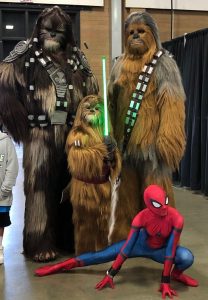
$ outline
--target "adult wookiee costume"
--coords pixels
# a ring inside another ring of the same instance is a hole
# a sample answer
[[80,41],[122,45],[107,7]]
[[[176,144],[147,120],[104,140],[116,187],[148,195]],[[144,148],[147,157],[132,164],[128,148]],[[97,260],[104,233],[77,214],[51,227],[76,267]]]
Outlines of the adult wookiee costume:
[[176,170],[183,155],[185,144],[184,121],[185,117],[184,106],[185,96],[178,68],[174,60],[162,47],[159,38],[157,26],[151,16],[147,13],[142,13],[136,12],[129,15],[125,23],[125,52],[117,60],[112,70],[110,78],[108,91],[109,103],[109,108],[112,119],[114,134],[120,149],[123,153],[123,164],[119,200],[117,207],[117,229],[120,233],[120,239],[125,238],[131,218],[142,208],[142,195],[145,188],[151,184],[158,184],[164,188],[170,200],[170,204],[174,207],[174,201],[171,178],[172,171]]
[[[59,209],[62,191],[68,182],[64,175],[67,171],[66,158],[64,152],[66,137],[70,129],[79,101],[86,95],[99,92],[97,83],[89,67],[84,55],[75,45],[70,17],[56,6],[45,10],[38,17],[31,39],[26,42],[20,42],[5,60],[0,64],[0,113],[3,121],[16,142],[23,142],[24,148],[23,166],[25,173],[24,188],[26,199],[25,214],[24,237],[23,243],[25,255],[38,261],[53,260],[57,254],[55,249],[56,237],[58,233],[57,224],[60,217]],[[69,223],[71,220],[71,212],[67,212]],[[72,241],[73,229],[70,236]]]

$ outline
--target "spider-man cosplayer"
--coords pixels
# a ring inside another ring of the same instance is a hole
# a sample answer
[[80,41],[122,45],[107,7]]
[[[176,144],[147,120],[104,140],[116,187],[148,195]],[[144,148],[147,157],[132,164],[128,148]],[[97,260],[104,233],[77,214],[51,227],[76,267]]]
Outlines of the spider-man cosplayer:
[[[144,192],[144,200],[147,208],[138,213],[133,220],[127,240],[116,243],[103,250],[96,252],[92,252],[81,255],[56,264],[40,268],[35,271],[36,275],[43,276],[60,271],[69,270],[73,268],[104,263],[116,259],[103,280],[96,285],[96,289],[100,289],[109,284],[112,288],[114,287],[113,278],[118,272],[126,259],[133,257],[145,257],[150,258],[157,262],[164,264],[161,280],[160,291],[164,299],[167,296],[171,297],[177,293],[170,287],[170,278],[171,278],[192,287],[198,286],[198,282],[194,279],[184,274],[183,271],[192,265],[194,258],[192,253],[188,249],[178,245],[184,222],[183,217],[176,209],[168,206],[168,199],[163,189],[156,185],[149,185]],[[175,265],[172,271],[173,264]]]

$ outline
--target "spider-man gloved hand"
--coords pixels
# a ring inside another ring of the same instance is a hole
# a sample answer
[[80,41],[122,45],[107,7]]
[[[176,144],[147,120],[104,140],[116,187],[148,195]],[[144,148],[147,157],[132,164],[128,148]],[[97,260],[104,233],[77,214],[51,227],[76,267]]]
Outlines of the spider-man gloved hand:
[[[159,290],[162,294],[162,298],[165,299],[166,297],[167,296],[171,298],[172,300],[173,296],[177,296],[177,295],[176,291],[171,288],[170,283],[170,276],[166,276],[162,275],[161,280],[161,282]],[[170,265],[169,261],[168,264]]]
[[167,295],[168,296],[172,299],[173,297],[171,296],[177,296],[177,294],[175,290],[171,289],[170,284],[168,283],[161,283],[160,286],[159,290],[162,294],[162,298],[165,299]]
[[113,280],[114,276],[118,273],[119,269],[117,270],[116,270],[111,267],[106,273],[105,277],[97,284],[95,288],[99,290],[100,290],[108,285],[112,288],[116,287],[115,286]]

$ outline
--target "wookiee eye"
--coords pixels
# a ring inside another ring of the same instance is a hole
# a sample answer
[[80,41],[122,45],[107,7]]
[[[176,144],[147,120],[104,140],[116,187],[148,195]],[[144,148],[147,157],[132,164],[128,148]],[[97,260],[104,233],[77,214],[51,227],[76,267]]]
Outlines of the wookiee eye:
[[66,32],[63,30],[56,30],[56,33],[64,34]]
[[99,111],[99,107],[95,107],[95,110]]
[[65,28],[64,24],[62,24],[58,26],[56,30],[58,32],[65,32]]
[[130,33],[130,35],[133,35],[134,34],[134,30],[131,30]]
[[49,33],[53,32],[52,31],[52,29],[45,28],[45,31]]
[[86,109],[90,109],[90,104],[88,102],[84,104],[84,108]]
[[138,33],[141,34],[145,32],[143,29],[138,29]]

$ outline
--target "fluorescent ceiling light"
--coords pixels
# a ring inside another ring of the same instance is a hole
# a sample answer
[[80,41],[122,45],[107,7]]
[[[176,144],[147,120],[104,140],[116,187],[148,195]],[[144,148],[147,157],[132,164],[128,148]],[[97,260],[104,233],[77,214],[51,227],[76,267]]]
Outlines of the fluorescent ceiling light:
[[6,25],[6,29],[11,30],[15,29],[14,28],[14,25]]

